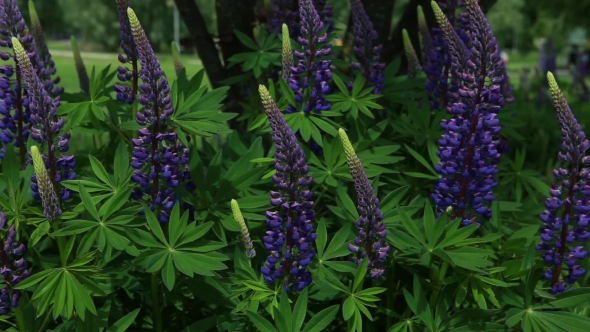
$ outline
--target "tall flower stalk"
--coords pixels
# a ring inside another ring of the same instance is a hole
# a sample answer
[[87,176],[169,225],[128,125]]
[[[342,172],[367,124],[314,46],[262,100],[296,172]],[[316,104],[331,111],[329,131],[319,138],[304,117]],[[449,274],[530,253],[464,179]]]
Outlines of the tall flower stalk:
[[88,95],[90,90],[90,82],[88,74],[80,52],[76,38],[73,36],[70,37],[71,44],[74,61],[78,77],[80,89],[84,94]]
[[[23,86],[23,80],[20,69],[20,65],[16,56],[10,53],[0,52],[0,58],[4,61],[10,61],[10,63],[0,67],[0,91],[5,97],[0,101],[0,113],[3,117],[0,121],[0,138],[4,144],[11,144],[14,140],[14,145],[19,148],[21,167],[23,169],[26,161],[26,142],[29,134],[30,126],[30,112],[25,98],[26,92]],[[14,0],[0,0],[0,46],[5,48],[12,49],[12,38],[16,37],[28,52],[35,52],[35,43],[32,35],[28,33],[28,29],[23,18],[21,11]],[[33,55],[31,61],[37,64],[39,59],[37,55]],[[4,153],[0,152],[0,157],[4,158]],[[14,79],[14,85],[10,82]]]
[[275,155],[275,165],[276,173],[272,176],[272,180],[278,187],[278,191],[271,191],[271,204],[278,210],[266,212],[268,230],[263,238],[264,246],[270,253],[261,271],[266,282],[271,283],[277,280],[283,280],[285,290],[289,292],[292,286],[297,290],[302,290],[311,283],[312,277],[307,268],[315,254],[312,245],[316,238],[312,221],[315,214],[314,210],[313,193],[309,189],[313,181],[308,174],[309,170],[304,153],[297,141],[295,134],[289,126],[266,88],[261,85],[259,91],[271,129],[276,150]]
[[380,94],[384,88],[384,70],[386,65],[380,61],[380,57],[383,47],[382,45],[374,45],[374,40],[378,38],[377,32],[373,29],[373,25],[360,0],[350,0],[351,9],[354,28],[353,27],[354,43],[353,49],[358,61],[351,64],[352,68],[368,80],[368,85],[374,88],[373,93]]
[[[13,47],[20,66],[20,69],[27,92],[27,96],[28,107],[30,109],[31,137],[38,143],[46,146],[45,164],[49,171],[51,181],[54,187],[63,180],[71,180],[75,179],[76,175],[73,171],[75,164],[74,156],[70,155],[63,155],[59,157],[56,154],[57,151],[64,153],[69,149],[69,144],[70,134],[66,132],[60,135],[65,123],[64,119],[57,116],[56,111],[60,103],[59,96],[55,98],[50,97],[40,77],[37,75],[26,51],[17,38],[13,37],[12,40]],[[37,178],[33,175],[33,183],[31,187],[33,192],[33,197],[38,200],[41,200]],[[69,189],[62,187],[60,197],[63,201],[69,199],[70,193]]]
[[486,219],[491,217],[491,210],[488,205],[495,199],[493,190],[497,185],[495,177],[500,156],[498,149],[500,127],[497,115],[504,103],[500,85],[505,78],[502,74],[503,64],[498,53],[497,42],[485,17],[475,0],[464,0],[471,27],[468,31],[469,35],[469,43],[465,44],[437,4],[432,1],[432,6],[437,20],[444,35],[445,41],[449,48],[450,72],[457,85],[457,91],[452,93],[454,102],[446,107],[452,118],[443,120],[441,126],[446,132],[439,141],[439,150],[437,154],[442,161],[434,168],[442,177],[435,183],[435,192],[431,195],[441,213],[452,206],[452,217],[460,218],[465,226],[478,221],[478,216]]
[[379,207],[380,202],[375,193],[360,161],[347,135],[343,129],[339,129],[339,135],[342,142],[349,170],[352,176],[357,197],[357,208],[359,213],[359,217],[354,224],[359,232],[353,243],[349,243],[348,247],[352,254],[351,258],[353,262],[360,265],[365,258],[368,260],[368,267],[372,278],[377,278],[385,273],[385,269],[381,265],[385,260],[390,249],[386,242],[387,230],[383,220],[384,216]]
[[146,127],[139,130],[138,137],[132,140],[134,147],[131,165],[135,170],[131,180],[139,184],[132,194],[132,198],[140,200],[146,194],[149,198],[148,208],[155,210],[157,206],[161,207],[159,214],[160,222],[169,222],[169,213],[178,199],[173,189],[182,184],[189,191],[194,190],[194,185],[191,181],[188,166],[189,149],[180,143],[174,130],[167,125],[167,118],[174,113],[170,93],[170,87],[146,35],[136,15],[132,9],[128,8],[129,21],[141,66],[139,73],[142,82],[138,99],[143,108],[136,113],[136,122],[140,125]]
[[[551,290],[554,294],[562,292],[566,289],[566,285],[573,285],[579,278],[585,274],[585,270],[580,266],[580,262],[588,256],[588,252],[584,248],[584,244],[590,237],[588,229],[590,206],[590,168],[584,167],[590,164],[590,157],[586,156],[586,152],[590,146],[590,142],[573,114],[552,73],[550,71],[547,75],[550,90],[561,128],[561,150],[558,155],[559,160],[565,164],[563,168],[558,168],[553,171],[554,177],[562,182],[553,185],[550,191],[551,197],[547,198],[545,205],[547,209],[539,216],[544,224],[541,230],[541,243],[535,248],[543,253],[543,260],[552,266],[543,273],[544,277],[550,281]],[[563,273],[567,268],[567,274],[564,278]]]
[[404,28],[402,32],[403,36],[404,49],[408,63],[408,71],[407,75],[410,79],[416,77],[421,70],[420,62],[413,46],[409,37],[407,30]]
[[242,214],[238,202],[232,198],[231,203],[231,208],[234,220],[237,222],[240,227],[241,236],[240,239],[245,250],[246,256],[250,258],[254,257],[256,254],[250,235],[249,231]]
[[269,13],[269,30],[277,33],[281,32],[282,26],[286,25],[289,32],[292,37],[297,37],[299,33],[298,22],[299,17],[298,0],[271,0],[271,5]]
[[[325,95],[331,93],[331,88],[329,84],[332,77],[330,70],[331,60],[321,59],[331,54],[331,45],[327,43],[328,39],[328,35],[324,28],[325,26],[318,13],[314,5],[312,0],[299,0],[300,26],[300,33],[297,39],[298,43],[302,46],[302,52],[298,51],[293,52],[298,61],[298,65],[291,68],[291,75],[288,82],[295,93],[295,99],[297,103],[301,103],[303,112],[308,113],[312,111],[319,112],[329,110],[332,106],[325,100]],[[295,105],[289,105],[286,113],[294,113],[300,111],[299,107]],[[305,92],[309,89],[309,93]]]
[[[135,42],[129,18],[127,11],[130,6],[130,0],[116,0],[118,10],[118,14],[120,29],[120,46],[124,54],[119,54],[118,58],[122,66],[118,66],[118,72],[117,76],[121,83],[114,86],[116,93],[117,100],[131,104],[133,103],[138,93],[139,75],[138,69],[139,59],[138,49]],[[126,67],[129,64],[131,68]]]

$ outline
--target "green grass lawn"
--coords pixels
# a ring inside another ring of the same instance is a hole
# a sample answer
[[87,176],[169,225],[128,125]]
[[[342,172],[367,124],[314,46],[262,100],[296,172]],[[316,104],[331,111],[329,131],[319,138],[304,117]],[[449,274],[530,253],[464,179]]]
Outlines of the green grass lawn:
[[[64,87],[66,92],[76,92],[80,91],[77,73],[72,56],[63,54],[65,50],[52,55],[57,69],[57,74],[61,79],[60,86]],[[89,76],[91,75],[91,71],[94,66],[98,72],[110,64],[111,70],[115,70],[119,65],[117,54],[98,53],[101,55],[96,57],[96,53],[90,53],[85,58],[83,52],[82,55]],[[172,79],[176,77],[174,71],[174,67],[171,55],[163,54],[158,54],[157,56],[161,63],[162,68],[168,77]],[[201,64],[196,64],[196,56],[183,56],[183,60],[189,77],[193,75],[199,70],[203,68]]]

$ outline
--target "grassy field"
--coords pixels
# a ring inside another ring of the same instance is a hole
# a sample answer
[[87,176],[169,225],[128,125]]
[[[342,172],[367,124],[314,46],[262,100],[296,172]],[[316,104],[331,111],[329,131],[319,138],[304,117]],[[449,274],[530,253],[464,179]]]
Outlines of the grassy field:
[[[69,50],[62,50],[58,49],[53,52],[53,59],[55,62],[57,70],[57,74],[61,79],[60,86],[64,87],[66,92],[79,92],[79,87],[78,78],[73,59]],[[112,69],[116,69],[119,64],[117,58],[118,54],[102,53],[84,53],[83,51],[82,56],[90,77],[93,65],[98,72],[110,64]],[[183,62],[187,70],[188,75],[192,76],[199,70],[203,68],[200,61],[194,56],[183,56]],[[158,54],[157,56],[161,63],[162,68],[168,77],[175,77],[173,61],[171,55],[165,54]]]

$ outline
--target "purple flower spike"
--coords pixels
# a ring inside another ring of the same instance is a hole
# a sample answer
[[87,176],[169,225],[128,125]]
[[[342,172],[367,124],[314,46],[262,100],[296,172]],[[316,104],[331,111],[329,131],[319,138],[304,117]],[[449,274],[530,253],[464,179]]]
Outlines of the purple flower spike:
[[[562,183],[554,184],[550,193],[551,197],[547,199],[545,205],[547,209],[541,214],[540,218],[544,224],[541,229],[541,243],[535,248],[543,253],[543,259],[553,266],[544,272],[543,276],[551,282],[551,289],[554,294],[562,292],[566,289],[566,284],[572,286],[586,271],[577,264],[589,255],[583,245],[590,237],[588,230],[588,222],[590,218],[590,169],[584,166],[590,164],[590,158],[586,156],[586,152],[590,146],[590,142],[574,116],[552,73],[547,74],[550,89],[560,124],[562,143],[558,158],[569,166],[567,169],[562,168],[554,170],[554,175]],[[564,279],[562,274],[564,267],[568,272]]]
[[275,167],[276,173],[271,179],[278,187],[278,191],[271,191],[271,205],[276,207],[276,211],[266,211],[268,231],[263,239],[264,246],[270,253],[261,271],[266,282],[271,283],[278,279],[284,279],[284,287],[287,292],[293,287],[300,291],[312,282],[312,276],[306,269],[315,254],[313,243],[316,238],[312,221],[315,214],[314,210],[313,193],[308,189],[312,184],[313,180],[308,174],[309,170],[304,153],[298,143],[295,135],[265,87],[261,85],[259,90],[272,131],[276,151]]
[[136,45],[141,66],[139,74],[142,81],[138,101],[144,108],[136,113],[136,122],[145,128],[140,129],[138,137],[131,140],[134,146],[131,165],[136,170],[130,179],[139,185],[130,196],[134,199],[141,200],[146,193],[149,197],[148,209],[155,210],[156,206],[160,207],[159,220],[163,222],[169,222],[169,214],[175,202],[179,200],[173,189],[181,185],[186,189],[190,191],[194,190],[194,185],[191,180],[188,165],[189,149],[182,145],[178,139],[176,132],[167,126],[167,118],[174,113],[170,93],[170,87],[146,35],[132,8],[127,9],[134,41]]
[[6,231],[5,228],[7,223],[5,214],[0,211],[0,230],[5,231],[5,236],[0,239],[0,274],[4,279],[5,287],[0,290],[0,314],[7,315],[12,309],[18,306],[21,295],[20,291],[13,288],[21,282],[31,275],[27,263],[22,257],[25,251],[25,245],[18,242],[16,238],[17,235],[14,224]]
[[[302,46],[303,52],[296,51],[294,55],[298,62],[297,66],[291,68],[291,77],[288,83],[295,93],[295,99],[297,103],[303,104],[303,110],[306,114],[312,111],[317,112],[330,110],[331,106],[324,97],[332,92],[329,83],[332,77],[330,70],[331,60],[322,60],[320,59],[331,54],[331,45],[327,43],[328,36],[324,29],[324,23],[321,19],[314,5],[312,0],[299,0],[300,26],[300,33],[297,39],[298,43]],[[289,105],[286,113],[294,113],[300,110],[295,105]],[[305,98],[307,88],[309,91],[309,97]]]
[[348,247],[352,254],[351,258],[354,263],[360,265],[366,257],[368,260],[368,268],[372,278],[379,278],[386,270],[381,266],[385,260],[390,250],[390,248],[386,241],[387,231],[383,220],[384,216],[379,207],[380,202],[375,193],[360,161],[348,137],[343,129],[339,129],[339,133],[346,156],[348,167],[353,179],[357,197],[359,216],[355,224],[359,232],[353,243],[349,243]]
[[495,198],[493,190],[497,185],[495,178],[500,157],[499,122],[497,115],[504,103],[500,85],[504,78],[496,40],[484,15],[475,0],[465,0],[470,27],[467,31],[469,39],[466,45],[437,5],[433,2],[433,8],[449,49],[450,69],[454,89],[448,91],[449,99],[447,110],[453,118],[443,120],[441,126],[446,132],[439,141],[439,150],[437,154],[440,158],[439,165],[434,168],[442,177],[435,183],[435,190],[432,197],[440,213],[449,210],[451,218],[461,218],[463,226],[479,222],[478,217],[486,219],[492,216],[489,205]]
[[[139,59],[138,52],[132,32],[127,10],[130,6],[129,0],[116,0],[117,4],[120,29],[120,46],[124,54],[120,54],[118,58],[122,65],[129,64],[133,67],[131,69],[125,66],[119,66],[117,76],[122,83],[123,84],[115,84],[114,88],[117,95],[117,100],[121,102],[133,103],[138,91],[138,61]],[[131,85],[124,83],[129,81]]]
[[354,27],[353,31],[354,37],[354,51],[357,57],[358,62],[352,62],[352,68],[357,71],[368,80],[369,86],[374,87],[373,93],[380,94],[384,88],[384,74],[385,64],[380,62],[380,54],[382,50],[382,45],[374,45],[373,41],[378,38],[377,32],[373,29],[373,25],[360,0],[350,0],[351,9]]

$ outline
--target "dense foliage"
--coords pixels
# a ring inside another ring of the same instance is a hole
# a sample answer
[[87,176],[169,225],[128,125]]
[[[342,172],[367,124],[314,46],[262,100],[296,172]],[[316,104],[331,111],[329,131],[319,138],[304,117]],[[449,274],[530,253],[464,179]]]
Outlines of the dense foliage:
[[[0,325],[4,331],[446,331],[590,331],[588,255],[590,208],[590,145],[583,128],[588,122],[588,102],[573,100],[571,105],[551,72],[535,85],[539,94],[537,106],[520,90],[513,91],[495,35],[476,0],[438,0],[416,12],[422,43],[413,46],[407,31],[403,31],[407,66],[400,75],[401,59],[383,64],[377,32],[361,0],[352,0],[352,53],[334,45],[333,10],[325,0],[272,0],[274,19],[254,27],[254,39],[239,31],[234,32],[250,52],[236,54],[228,60],[243,72],[215,90],[206,83],[204,71],[189,74],[174,51],[176,73],[165,73],[131,0],[112,1],[118,15],[121,54],[116,68],[87,72],[74,38],[72,42],[81,91],[62,90],[33,4],[27,21],[14,0],[0,0],[1,59],[0,76],[0,179]],[[259,83],[257,92],[240,102],[241,114],[228,112],[223,103],[231,85],[252,81]],[[433,13],[437,24],[429,26],[424,13]]]

